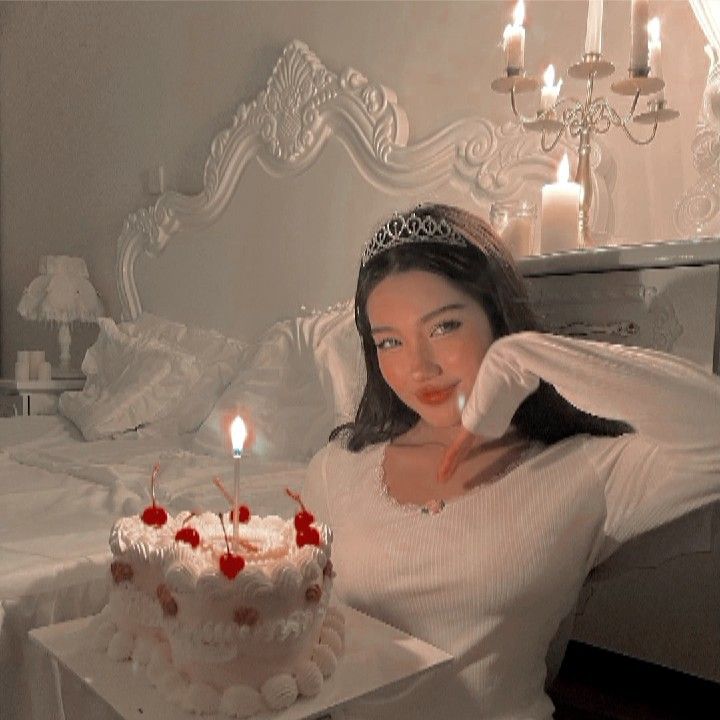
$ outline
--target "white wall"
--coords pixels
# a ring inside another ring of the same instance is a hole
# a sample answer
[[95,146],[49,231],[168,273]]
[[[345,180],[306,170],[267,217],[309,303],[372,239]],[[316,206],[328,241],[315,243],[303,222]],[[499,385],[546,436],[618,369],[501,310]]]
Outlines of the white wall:
[[[12,372],[16,349],[40,347],[57,354],[54,332],[19,318],[15,308],[24,287],[35,275],[40,254],[82,254],[111,315],[120,315],[114,284],[115,243],[127,214],[156,200],[143,187],[144,174],[159,162],[164,164],[168,187],[193,195],[201,190],[204,161],[214,134],[228,125],[239,102],[253,99],[262,89],[283,46],[294,37],[305,41],[330,69],[337,72],[349,65],[395,90],[410,120],[411,143],[464,116],[481,115],[499,121],[511,117],[507,98],[490,92],[489,82],[501,72],[500,37],[513,3],[502,0],[479,2],[285,2],[0,3],[0,324],[3,376]],[[684,190],[695,182],[689,151],[707,70],[703,36],[687,2],[654,0],[652,7],[663,19],[664,66],[669,99],[682,113],[680,120],[661,128],[651,147],[634,147],[617,128],[605,138],[617,161],[617,181],[614,193],[616,241],[631,242],[674,238],[672,208]],[[579,58],[584,42],[586,3],[582,0],[527,0],[527,67],[539,73],[551,61],[562,69]],[[616,78],[624,76],[629,54],[629,0],[606,0],[604,52],[617,66]],[[96,334],[87,326],[74,332],[73,358],[77,365]],[[610,95],[608,80],[598,86],[624,108],[628,102]],[[576,94],[584,87],[571,81]]]

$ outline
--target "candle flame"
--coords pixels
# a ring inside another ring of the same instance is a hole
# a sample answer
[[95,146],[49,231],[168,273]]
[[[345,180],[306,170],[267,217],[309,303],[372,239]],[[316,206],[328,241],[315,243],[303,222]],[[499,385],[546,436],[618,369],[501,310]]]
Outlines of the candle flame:
[[545,71],[543,75],[543,79],[545,87],[550,88],[554,86],[555,78],[555,71],[554,67],[551,63]]
[[557,174],[557,181],[560,183],[566,183],[569,181],[570,173],[569,162],[568,158],[567,153],[564,153],[563,157],[558,167]]
[[241,452],[247,437],[247,429],[245,423],[239,415],[234,418],[230,427],[230,432],[232,445],[234,452]]
[[648,22],[647,27],[650,42],[654,44],[660,44],[660,21],[659,17],[654,17]]
[[525,15],[525,6],[523,0],[518,0],[513,12],[513,26],[517,28],[522,26],[524,21]]

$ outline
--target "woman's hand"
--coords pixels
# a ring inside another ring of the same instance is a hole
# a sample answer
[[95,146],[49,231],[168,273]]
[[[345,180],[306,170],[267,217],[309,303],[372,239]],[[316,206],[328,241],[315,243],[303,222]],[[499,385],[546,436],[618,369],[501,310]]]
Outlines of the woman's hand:
[[466,458],[478,437],[462,426],[455,438],[446,450],[440,462],[437,474],[437,482],[442,485],[450,478],[460,463]]

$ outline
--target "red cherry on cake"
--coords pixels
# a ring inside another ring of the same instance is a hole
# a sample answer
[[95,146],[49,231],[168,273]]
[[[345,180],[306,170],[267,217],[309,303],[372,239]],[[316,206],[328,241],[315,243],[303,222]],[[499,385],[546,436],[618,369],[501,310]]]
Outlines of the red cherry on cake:
[[297,531],[296,536],[296,542],[299,548],[305,545],[311,545],[320,546],[320,535],[318,530],[313,527],[307,527]]
[[142,512],[141,517],[144,523],[151,526],[160,527],[164,525],[167,521],[167,512],[160,506],[156,505],[155,498],[155,485],[160,469],[159,463],[155,463],[152,470],[151,479],[151,491],[152,505],[148,507]]
[[145,524],[157,527],[163,526],[167,521],[167,513],[164,508],[163,508],[154,504],[144,509],[142,513],[141,518]]
[[297,531],[299,532],[308,528],[313,523],[315,518],[312,513],[307,510],[303,508],[294,517],[294,524]]
[[318,530],[311,525],[315,518],[312,513],[305,507],[299,494],[294,492],[286,487],[286,493],[299,504],[301,509],[294,517],[294,523],[296,531],[296,542],[299,548],[309,544],[318,546],[320,543],[320,536]]
[[178,530],[175,536],[175,540],[178,542],[184,542],[190,545],[194,548],[198,546],[200,542],[200,537],[198,532],[196,529],[189,527],[183,527]]
[[245,565],[245,561],[242,556],[233,554],[229,552],[221,555],[219,561],[219,566],[222,573],[231,580],[235,578],[238,573],[242,571]]
[[[246,523],[250,521],[251,513],[249,507],[245,505],[241,505],[237,508],[239,512],[238,517],[239,523]],[[230,510],[230,520],[234,522],[234,510]]]

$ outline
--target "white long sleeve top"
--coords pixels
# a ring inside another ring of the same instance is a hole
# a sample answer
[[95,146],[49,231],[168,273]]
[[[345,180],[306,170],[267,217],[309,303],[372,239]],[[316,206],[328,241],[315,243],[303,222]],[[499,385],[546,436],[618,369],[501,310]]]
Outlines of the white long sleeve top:
[[373,445],[356,454],[348,451],[337,441],[329,444],[311,461],[303,491],[304,504],[332,527],[336,593],[340,600],[454,655],[451,665],[396,692],[383,694],[353,708],[361,717],[544,720],[552,717],[553,704],[544,691],[546,652],[561,620],[572,610],[588,572],[628,539],[720,497],[720,380],[692,363],[659,352],[530,332],[503,337],[490,346],[462,415],[463,425],[488,439],[504,435],[518,406],[544,378],[574,405],[592,414],[628,421],[637,432],[615,438],[577,435],[548,447],[538,444],[503,476],[449,501],[440,514],[422,513],[416,505],[401,505],[388,494],[384,481],[383,460],[387,442]]

